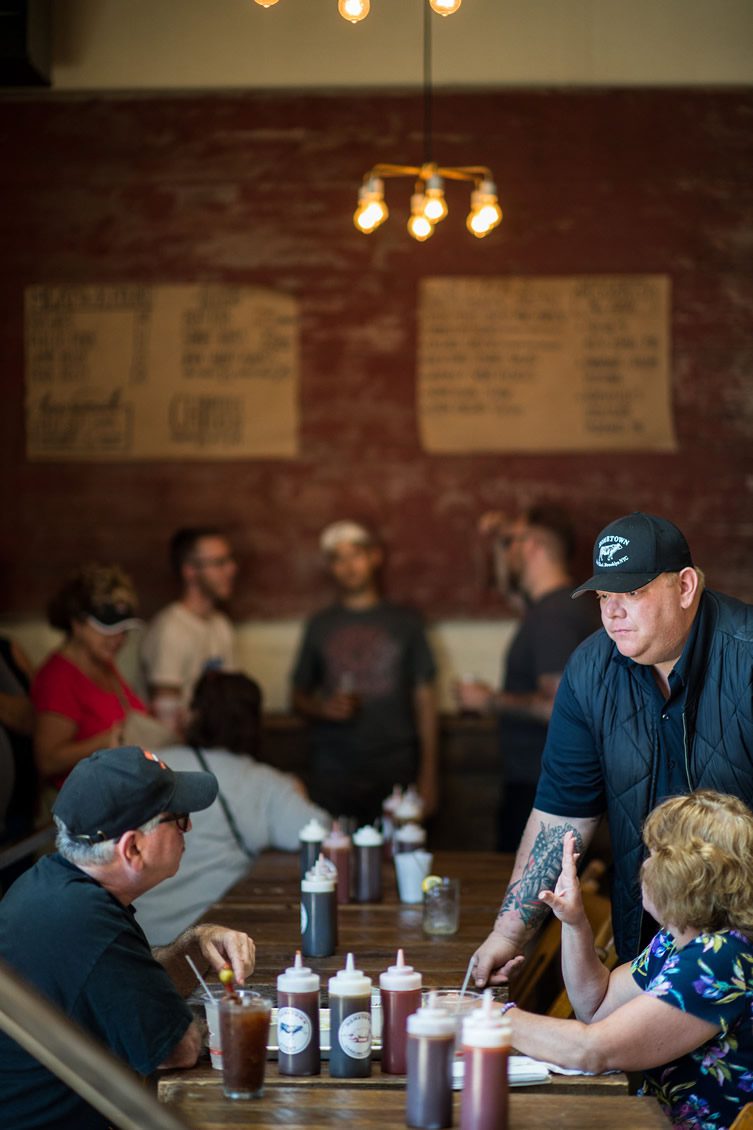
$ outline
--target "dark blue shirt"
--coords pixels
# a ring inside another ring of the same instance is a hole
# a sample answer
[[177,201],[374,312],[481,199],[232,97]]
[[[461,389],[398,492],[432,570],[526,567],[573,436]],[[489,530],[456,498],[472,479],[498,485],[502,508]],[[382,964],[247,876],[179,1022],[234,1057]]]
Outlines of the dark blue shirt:
[[[57,854],[45,857],[15,882],[0,903],[0,956],[49,1000],[142,1076],[151,1073],[163,1062],[185,1034],[193,1016],[162,966],[155,960],[134,915],[95,880]],[[2,1124],[13,1130],[53,1127],[57,1130],[103,1130],[109,1122],[9,1037],[0,1032],[0,1089]]]
[[[543,756],[543,768],[536,795],[536,809],[555,815],[573,817],[590,817],[600,815],[606,807],[604,782],[598,752],[595,748],[591,729],[571,688],[566,671],[558,689]],[[653,704],[657,721],[658,746],[653,806],[668,796],[687,793],[690,789],[685,765],[684,712],[687,693],[687,678],[699,624],[704,613],[702,604],[679,659],[669,676],[670,697],[666,700],[656,681],[652,666],[638,663],[621,655],[614,645],[611,661],[631,667],[633,676],[640,680]]]

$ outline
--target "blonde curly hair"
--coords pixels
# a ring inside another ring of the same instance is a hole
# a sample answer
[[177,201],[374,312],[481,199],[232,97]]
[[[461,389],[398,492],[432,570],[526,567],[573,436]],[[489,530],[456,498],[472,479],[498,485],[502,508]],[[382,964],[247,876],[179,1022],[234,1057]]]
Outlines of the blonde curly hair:
[[670,923],[679,930],[691,928],[713,931],[732,927],[753,938],[753,813],[739,798],[707,790],[700,790],[688,795],[670,798],[650,813],[643,827],[643,839],[651,854],[643,863],[641,874],[642,882],[663,924]]
[[123,602],[133,609],[137,608],[137,596],[131,579],[118,565],[110,564],[87,563],[75,571],[50,601],[47,609],[49,625],[69,634],[74,621],[84,620],[98,607],[108,603]]

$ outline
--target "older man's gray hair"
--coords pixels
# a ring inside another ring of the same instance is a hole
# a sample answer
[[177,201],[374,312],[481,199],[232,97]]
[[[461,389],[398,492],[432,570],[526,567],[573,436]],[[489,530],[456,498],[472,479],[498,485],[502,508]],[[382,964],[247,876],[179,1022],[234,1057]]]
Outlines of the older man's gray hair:
[[[54,821],[57,827],[56,842],[56,849],[66,861],[80,867],[105,865],[113,861],[115,853],[116,838],[94,843],[88,842],[72,836],[64,822],[59,817],[53,816]],[[157,815],[142,825],[136,830],[146,834],[155,829],[161,822],[161,816]]]

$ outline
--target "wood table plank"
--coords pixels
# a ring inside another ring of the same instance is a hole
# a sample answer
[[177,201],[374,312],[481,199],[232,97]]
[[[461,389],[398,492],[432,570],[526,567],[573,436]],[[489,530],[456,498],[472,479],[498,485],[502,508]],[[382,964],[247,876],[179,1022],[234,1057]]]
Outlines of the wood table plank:
[[[339,1088],[336,1102],[328,1088],[283,1086],[269,1089],[260,1100],[228,1101],[214,1088],[189,1088],[174,1105],[174,1111],[196,1130],[228,1130],[233,1127],[284,1127],[288,1130],[332,1130],[339,1127],[362,1130],[388,1130],[405,1127],[405,1095],[397,1090],[377,1090],[365,1087]],[[654,1099],[625,1096],[607,1097],[596,1095],[531,1094],[515,1092],[510,1095],[510,1127],[514,1130],[611,1130],[620,1126],[630,1130],[667,1130],[667,1119]],[[454,1097],[454,1126],[459,1125],[460,1096]]]

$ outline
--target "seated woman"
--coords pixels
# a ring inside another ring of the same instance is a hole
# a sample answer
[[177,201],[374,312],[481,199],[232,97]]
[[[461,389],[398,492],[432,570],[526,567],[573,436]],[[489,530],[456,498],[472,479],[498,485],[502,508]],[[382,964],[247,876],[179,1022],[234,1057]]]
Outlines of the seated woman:
[[192,816],[179,872],[136,901],[137,920],[153,946],[167,943],[194,922],[250,869],[257,854],[266,848],[293,851],[299,847],[298,832],[314,816],[327,826],[330,817],[307,799],[300,780],[255,760],[260,744],[261,693],[257,684],[244,675],[210,670],[201,677],[194,690],[185,745],[162,749],[159,756],[175,771],[208,769],[219,779],[219,797],[210,808]]
[[567,990],[577,1021],[535,1016],[508,1004],[514,1046],[523,1053],[567,1067],[598,1073],[614,1068],[645,1073],[643,1093],[655,1095],[673,1123],[683,1128],[725,1130],[753,1094],[753,815],[741,801],[709,790],[667,800],[648,815],[643,839],[650,853],[642,868],[643,906],[662,926],[650,945],[632,962],[609,973],[597,956],[579,892],[573,834],[564,837],[562,872],[554,891],[540,894],[562,922],[562,966]]
[[116,656],[124,644],[127,631],[139,623],[135,616],[136,596],[130,580],[117,566],[89,564],[75,572],[48,605],[48,620],[51,626],[65,632],[64,642],[45,662],[36,674],[31,687],[31,700],[36,712],[34,747],[40,777],[59,787],[72,767],[97,749],[124,745],[131,741],[138,745],[137,736],[124,733],[127,716],[132,712],[145,715],[146,707],[121,676],[115,665]]

